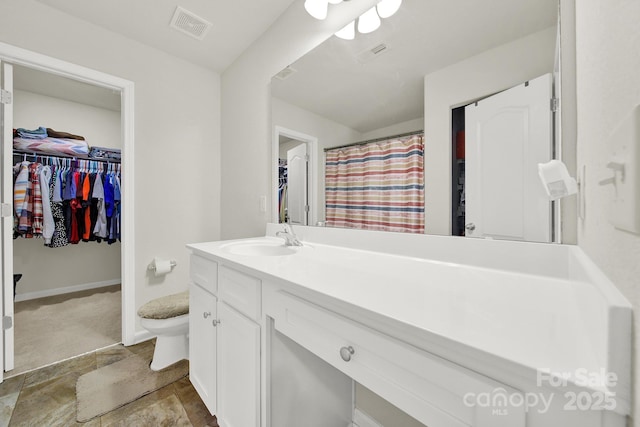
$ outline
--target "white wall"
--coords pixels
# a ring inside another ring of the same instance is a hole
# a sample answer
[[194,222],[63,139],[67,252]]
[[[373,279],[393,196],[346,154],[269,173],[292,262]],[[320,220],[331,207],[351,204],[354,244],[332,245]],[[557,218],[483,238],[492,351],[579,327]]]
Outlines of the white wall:
[[318,151],[321,152],[326,148],[346,144],[360,140],[363,137],[361,133],[353,129],[301,108],[280,99],[272,97],[271,108],[272,122],[273,126],[280,126],[318,138]]
[[[14,272],[24,274],[17,289],[18,295],[44,291],[59,288],[105,282],[111,284],[120,282],[120,242],[109,245],[107,243],[85,242],[56,249],[45,247],[42,239],[19,239],[14,240]],[[115,147],[121,147],[120,112],[99,108],[20,90],[15,90],[13,99],[14,127],[33,129],[43,126],[84,136],[89,146]]]
[[426,234],[451,235],[451,109],[467,104],[472,101],[511,87],[544,74],[553,73],[556,35],[556,28],[554,27],[490,50],[425,76],[425,204],[428,208],[429,214],[425,226]]
[[640,15],[640,2],[633,0],[615,0],[609,1],[585,0],[576,2],[577,111],[578,170],[586,165],[585,208],[585,220],[578,223],[578,243],[610,278],[634,306],[635,316],[633,366],[633,395],[634,415],[633,426],[640,427],[640,357],[640,236],[615,229],[607,220],[607,214],[613,190],[612,186],[604,187],[598,185],[598,181],[610,176],[612,172],[605,167],[610,157],[610,134],[631,109],[640,103],[640,27],[637,22]]
[[[154,297],[187,289],[188,280],[188,254],[184,245],[190,242],[213,240],[220,238],[220,79],[218,74],[178,59],[165,53],[60,12],[34,0],[3,0],[0,18],[0,41],[130,80],[135,83],[135,249],[136,263],[135,268],[136,308]],[[161,281],[148,277],[146,267],[154,256],[175,259],[179,265]]]
[[373,130],[362,134],[361,137],[362,140],[368,140],[373,139],[405,133],[421,130],[423,130],[424,126],[424,118],[423,117],[411,120],[410,120],[385,127]]
[[314,137],[318,138],[318,146],[315,155],[315,162],[313,166],[317,172],[317,183],[316,187],[317,201],[317,221],[325,221],[325,195],[324,186],[325,180],[324,149],[328,147],[342,145],[361,140],[361,134],[353,129],[293,105],[273,96],[271,104],[271,110],[273,126],[279,126]]

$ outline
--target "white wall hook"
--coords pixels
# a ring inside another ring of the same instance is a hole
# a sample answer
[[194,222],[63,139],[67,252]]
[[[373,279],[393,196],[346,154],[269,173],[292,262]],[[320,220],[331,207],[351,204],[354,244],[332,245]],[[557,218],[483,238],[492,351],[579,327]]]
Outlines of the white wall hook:
[[611,161],[607,163],[606,167],[615,171],[616,172],[620,172],[621,174],[621,181],[624,182],[625,174],[625,164],[624,162],[616,161]]

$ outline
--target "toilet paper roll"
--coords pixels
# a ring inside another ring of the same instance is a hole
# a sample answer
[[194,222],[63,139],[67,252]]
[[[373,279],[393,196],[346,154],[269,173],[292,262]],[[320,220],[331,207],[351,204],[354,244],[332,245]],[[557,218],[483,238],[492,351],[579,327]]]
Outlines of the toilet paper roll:
[[170,272],[171,272],[172,268],[171,261],[169,260],[163,260],[156,258],[155,258],[153,262],[155,273],[154,271],[155,276],[159,276],[164,275]]

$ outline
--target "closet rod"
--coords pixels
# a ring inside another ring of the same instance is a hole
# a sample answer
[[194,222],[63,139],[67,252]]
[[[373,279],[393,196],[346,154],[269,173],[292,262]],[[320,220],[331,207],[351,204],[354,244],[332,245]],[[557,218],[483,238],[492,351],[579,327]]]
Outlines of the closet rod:
[[30,152],[21,150],[15,150],[14,148],[13,153],[14,156],[28,156],[34,158],[62,159],[77,160],[94,161],[99,162],[116,164],[120,164],[122,162],[120,160],[112,159],[103,159],[93,158],[86,156],[74,156],[62,154],[42,154],[34,152]]
[[353,146],[364,145],[370,143],[378,142],[393,139],[423,134],[425,132],[422,130],[418,130],[416,131],[408,132],[406,133],[389,136],[382,137],[374,139],[352,143],[334,147],[324,148],[324,152],[325,152],[337,149],[345,148]]

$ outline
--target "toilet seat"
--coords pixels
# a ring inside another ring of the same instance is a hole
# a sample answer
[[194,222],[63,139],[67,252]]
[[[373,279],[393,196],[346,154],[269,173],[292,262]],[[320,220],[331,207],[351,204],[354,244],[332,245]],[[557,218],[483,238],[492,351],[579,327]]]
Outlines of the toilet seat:
[[138,309],[138,314],[141,318],[154,319],[166,319],[175,317],[189,313],[189,295],[188,290],[180,293],[165,296],[149,301]]

